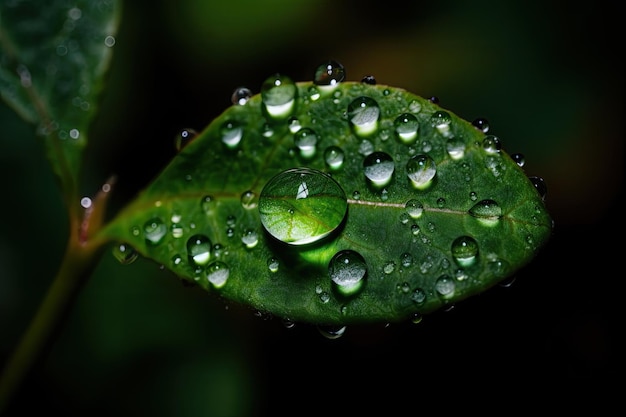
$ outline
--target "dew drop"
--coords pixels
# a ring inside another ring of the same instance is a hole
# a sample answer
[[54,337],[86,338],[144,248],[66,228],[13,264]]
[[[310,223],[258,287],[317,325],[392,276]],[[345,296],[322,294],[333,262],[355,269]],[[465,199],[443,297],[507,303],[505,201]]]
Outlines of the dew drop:
[[402,143],[409,144],[416,142],[419,124],[416,116],[410,113],[403,113],[394,120],[394,125],[397,136]]
[[483,149],[488,153],[492,154],[500,152],[501,148],[501,143],[498,137],[497,137],[493,135],[488,135],[483,139],[482,144]]
[[332,177],[320,171],[308,168],[294,168],[282,172],[274,177],[266,184],[261,192],[258,206],[262,224],[269,234],[281,241],[293,245],[301,245],[316,242],[326,237],[339,227],[346,215],[348,207],[347,200],[344,190],[340,186]]
[[406,211],[411,218],[416,219],[417,219],[422,216],[424,209],[423,204],[419,201],[415,199],[410,199],[405,205]]
[[314,130],[310,128],[302,128],[294,134],[294,142],[299,151],[301,157],[308,159],[314,156],[316,151],[316,146],[318,138]]
[[519,153],[515,153],[511,155],[511,157],[516,164],[520,167],[523,167],[525,164],[525,157],[523,154]]
[[451,248],[451,252],[454,259],[458,265],[464,267],[468,267],[472,265],[476,262],[476,258],[478,254],[478,245],[475,239],[469,236],[460,236],[453,241]]
[[374,76],[372,75],[366,75],[361,79],[361,83],[371,85],[376,85],[377,82]]
[[319,333],[326,338],[332,340],[338,339],[344,335],[347,326],[335,325],[318,325],[317,328]]
[[388,275],[394,272],[394,271],[396,267],[396,263],[393,261],[387,261],[383,266],[383,272]]
[[258,234],[254,229],[246,229],[243,233],[241,239],[246,248],[251,249],[255,247],[258,243],[259,239]]
[[437,171],[436,165],[434,161],[430,156],[424,154],[420,154],[412,157],[407,163],[406,168],[407,174],[412,184],[416,189],[423,190],[429,187],[432,183]]
[[158,245],[163,239],[167,233],[167,226],[160,218],[156,217],[147,221],[144,225],[144,236],[147,244],[152,245]]
[[488,132],[490,127],[488,121],[484,118],[476,118],[472,123],[473,126],[484,133]]
[[287,76],[279,74],[275,74],[264,81],[261,88],[261,94],[263,105],[269,116],[275,119],[282,119],[288,117],[292,112],[295,106],[295,99],[297,88],[292,79]]
[[201,200],[200,205],[202,210],[206,215],[210,215],[214,212],[216,204],[215,200],[212,196],[208,195],[205,195]]
[[233,92],[231,96],[231,102],[235,105],[243,105],[247,103],[252,96],[252,91],[245,87],[237,87]]
[[427,295],[425,291],[421,288],[416,288],[411,294],[411,300],[415,303],[419,305],[423,304],[426,300],[427,299]]
[[243,129],[240,123],[235,121],[226,121],[221,125],[220,130],[221,137],[222,141],[228,148],[232,149],[236,148],[239,144],[242,138],[243,133]]
[[545,198],[547,194],[547,187],[543,178],[536,176],[530,176],[529,179],[543,200]]
[[359,292],[363,287],[367,273],[367,265],[364,259],[357,251],[349,250],[343,250],[335,254],[330,261],[328,267],[329,271],[329,275],[334,285],[334,288],[341,294],[345,296],[350,296]]
[[184,230],[183,226],[179,223],[172,223],[170,227],[170,231],[173,238],[180,238],[184,235]]
[[240,199],[242,207],[247,210],[256,208],[258,205],[258,200],[257,195],[254,191],[248,190],[243,193],[242,194]]
[[209,265],[207,269],[206,274],[208,280],[215,288],[219,288],[223,287],[226,283],[229,276],[230,271],[228,265],[221,261],[214,261]]
[[346,75],[345,70],[343,65],[334,60],[330,60],[316,67],[314,75],[314,84],[325,90],[331,90],[337,87],[341,82],[345,80]]
[[442,275],[435,281],[435,290],[442,298],[446,299],[452,297],[454,294],[456,285],[454,279],[448,275]]
[[446,143],[446,149],[449,155],[453,160],[457,160],[461,159],[464,155],[465,151],[465,143],[461,138],[453,137],[448,139]]
[[188,144],[197,136],[197,132],[193,129],[189,128],[185,128],[178,132],[174,142],[176,151],[180,151]]
[[197,266],[201,266],[205,265],[209,262],[211,255],[212,244],[210,240],[206,235],[197,234],[190,237],[187,242],[187,250],[189,259],[192,264]]
[[277,272],[279,269],[280,264],[278,259],[273,257],[271,258],[269,258],[267,262],[268,269],[273,273]]
[[326,148],[324,152],[324,159],[327,167],[331,170],[336,170],[340,169],[343,165],[345,155],[342,149],[337,146],[332,145]]
[[476,218],[483,224],[487,226],[492,226],[498,223],[502,215],[502,208],[494,200],[490,199],[485,199],[478,202],[469,209],[468,211],[470,215]]
[[430,117],[431,124],[442,136],[447,137],[452,137],[451,126],[452,119],[450,114],[444,111],[437,111]]
[[122,264],[127,265],[133,263],[138,257],[138,252],[131,246],[125,243],[120,243],[112,247],[112,253],[116,260]]
[[377,188],[381,188],[389,184],[395,169],[393,158],[388,154],[384,152],[374,152],[365,157],[363,162],[364,174],[373,186]]
[[373,99],[369,97],[361,96],[351,102],[348,107],[348,117],[354,132],[358,136],[363,137],[368,136],[377,131],[380,114],[380,109],[378,103]]

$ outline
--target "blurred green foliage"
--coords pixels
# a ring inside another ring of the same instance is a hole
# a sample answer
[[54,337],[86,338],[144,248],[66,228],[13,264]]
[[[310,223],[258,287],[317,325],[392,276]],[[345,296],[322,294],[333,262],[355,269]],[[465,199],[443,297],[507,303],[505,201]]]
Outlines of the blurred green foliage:
[[[447,387],[451,393],[506,398],[533,407],[545,400],[564,409],[587,402],[609,407],[617,370],[618,293],[611,290],[619,278],[613,271],[618,248],[609,238],[621,230],[618,207],[623,188],[623,41],[617,4],[603,1],[576,6],[562,1],[386,2],[376,3],[315,1],[219,1],[126,1],[112,65],[86,155],[82,193],[91,196],[111,173],[119,176],[111,207],[113,213],[151,180],[175,153],[173,140],[180,127],[201,128],[230,105],[230,93],[241,84],[257,92],[265,77],[277,71],[298,80],[311,79],[316,64],[332,57],[343,64],[351,81],[373,74],[379,82],[404,88],[422,96],[438,96],[442,105],[469,120],[485,116],[509,153],[522,152],[526,157],[526,173],[543,177],[548,187],[547,205],[556,222],[554,238],[536,261],[517,276],[511,287],[499,288],[415,325],[351,328],[338,340],[327,340],[305,325],[287,329],[282,323],[182,286],[175,277],[144,259],[124,267],[105,255],[46,360],[22,389],[11,416],[43,411],[65,415],[254,416],[298,413],[297,409],[359,413],[377,403],[393,416],[419,396],[425,399]],[[0,211],[0,352],[5,358],[23,331],[59,265],[67,234],[64,208],[53,176],[31,128],[0,104],[0,164],[5,192]],[[488,381],[489,388],[477,387],[477,380]],[[488,401],[480,406],[482,411],[496,405]],[[582,276],[583,266],[594,271]]]

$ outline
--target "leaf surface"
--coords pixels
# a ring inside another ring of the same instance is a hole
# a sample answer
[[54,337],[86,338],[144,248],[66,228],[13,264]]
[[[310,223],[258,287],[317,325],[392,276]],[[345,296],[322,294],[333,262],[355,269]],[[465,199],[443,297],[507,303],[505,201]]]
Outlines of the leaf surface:
[[340,324],[401,321],[445,307],[492,287],[532,260],[551,235],[552,223],[541,193],[516,162],[502,148],[499,140],[434,103],[397,87],[345,81],[334,85],[292,81],[279,73],[266,81],[259,94],[246,97],[226,110],[184,146],[163,172],[101,231],[102,236],[131,246],[139,253],[172,270],[177,275],[225,298],[289,320],[319,324]]
[[117,0],[81,0],[69,3],[63,0],[46,1],[0,1],[0,97],[23,118],[37,127],[37,133],[43,137],[48,158],[66,193],[72,198],[78,181],[82,152],[87,142],[87,131],[97,107],[97,100],[110,59],[119,17]]

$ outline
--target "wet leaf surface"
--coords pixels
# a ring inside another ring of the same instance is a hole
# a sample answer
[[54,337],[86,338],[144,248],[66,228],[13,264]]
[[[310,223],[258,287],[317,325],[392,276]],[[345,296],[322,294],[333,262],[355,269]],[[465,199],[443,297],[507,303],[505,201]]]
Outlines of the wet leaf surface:
[[482,292],[510,276],[533,259],[552,234],[552,220],[544,205],[545,190],[537,179],[531,179],[505,151],[500,139],[436,104],[400,88],[357,82],[297,82],[278,74],[267,79],[258,95],[234,94],[234,103],[202,131],[180,144],[180,151],[162,173],[101,231],[101,236],[121,243],[173,271],[178,276],[224,298],[288,320],[331,325],[411,320]]

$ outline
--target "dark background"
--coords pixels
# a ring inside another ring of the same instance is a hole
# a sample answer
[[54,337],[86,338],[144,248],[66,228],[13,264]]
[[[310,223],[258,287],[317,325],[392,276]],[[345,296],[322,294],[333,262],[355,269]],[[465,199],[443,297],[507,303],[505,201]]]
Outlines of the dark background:
[[[579,410],[589,404],[598,415],[618,401],[623,375],[623,351],[618,345],[622,297],[623,215],[617,208],[623,193],[623,14],[611,3],[599,1],[578,5],[563,1],[493,1],[403,2],[235,0],[227,1],[125,1],[111,70],[86,155],[84,193],[90,196],[111,173],[119,176],[111,209],[119,208],[157,175],[174,154],[174,137],[181,127],[201,129],[230,105],[230,95],[238,85],[257,91],[267,76],[279,71],[297,81],[312,79],[315,66],[330,58],[344,64],[349,81],[373,74],[379,83],[401,87],[424,97],[438,96],[440,105],[469,120],[485,117],[507,152],[526,155],[526,173],[544,178],[547,188],[546,204],[555,221],[554,235],[540,255],[509,282],[416,323],[352,327],[338,340],[325,339],[314,327],[298,324],[289,330],[276,318],[259,316],[249,309],[226,303],[197,289],[183,287],[171,273],[144,259],[123,267],[108,252],[87,284],[48,357],[19,392],[11,416],[43,411],[69,416],[253,416],[380,412],[390,415],[453,411]],[[3,104],[0,108],[1,155],[4,199],[0,212],[0,353],[6,358],[26,326],[52,279],[63,252],[67,231],[64,209],[55,182],[32,131]]]

